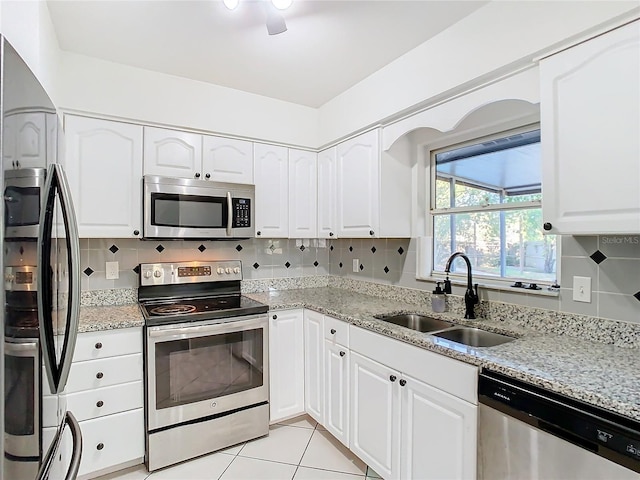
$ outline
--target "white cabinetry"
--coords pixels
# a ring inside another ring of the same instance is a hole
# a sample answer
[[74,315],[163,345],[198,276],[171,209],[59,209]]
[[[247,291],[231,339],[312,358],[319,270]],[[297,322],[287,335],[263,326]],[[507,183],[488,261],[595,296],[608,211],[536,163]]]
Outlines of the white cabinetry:
[[5,169],[38,168],[46,168],[49,153],[55,153],[55,139],[48,137],[48,126],[56,121],[56,115],[43,112],[33,112],[31,113],[17,113],[8,115],[4,118],[3,153],[3,163]]
[[336,238],[337,227],[336,222],[336,166],[337,160],[336,155],[337,148],[333,147],[318,153],[317,166],[317,234],[319,238]]
[[289,149],[289,238],[317,238],[317,154],[301,150]]
[[270,419],[272,423],[304,413],[305,409],[304,394],[305,384],[304,373],[304,340],[303,309],[290,310],[271,312],[269,326],[269,364],[270,386]]
[[350,356],[348,330],[349,325],[345,322],[325,315],[324,319],[325,345],[324,354],[325,360],[324,364],[325,374],[325,418],[324,427],[345,445],[349,446],[350,431],[349,420],[349,394],[350,390],[349,377],[349,362]]
[[540,61],[541,89],[541,114],[543,177],[543,219],[549,232],[561,234],[621,234],[640,233],[640,111],[640,21],[632,23]]
[[477,368],[351,325],[350,330],[351,361],[350,382],[351,450],[385,478],[416,478],[473,479],[476,475],[477,389]]
[[65,155],[61,161],[64,165],[74,201],[80,237],[87,238],[101,237],[110,238],[125,238],[137,236],[141,230],[142,202],[141,184],[143,148],[143,126],[77,116],[67,115],[65,119]]
[[401,158],[396,158],[388,153],[380,154],[380,133],[378,129],[365,133],[337,145],[336,174],[337,236],[350,238],[367,237],[411,237],[411,193],[412,189],[411,174],[411,157],[405,155]]
[[253,143],[248,141],[214,136],[203,136],[202,153],[202,168],[203,178],[208,179],[207,174],[211,174],[211,180],[231,183],[254,184],[253,157]]
[[144,435],[142,333],[140,327],[118,330],[79,334],[65,395],[67,409],[73,412],[78,420],[83,434],[83,453],[79,473],[80,478],[90,478],[126,466],[142,462],[144,455]]
[[289,182],[288,149],[284,147],[255,143],[254,148],[255,207],[256,236],[270,238],[287,238],[289,234]]
[[202,155],[202,136],[197,134],[174,130],[151,127],[144,127],[144,174],[175,177],[200,178],[202,173],[201,163]]
[[304,310],[304,355],[305,359],[304,384],[305,411],[313,418],[320,423],[324,424],[324,339],[323,332],[324,318],[322,314],[309,310]]

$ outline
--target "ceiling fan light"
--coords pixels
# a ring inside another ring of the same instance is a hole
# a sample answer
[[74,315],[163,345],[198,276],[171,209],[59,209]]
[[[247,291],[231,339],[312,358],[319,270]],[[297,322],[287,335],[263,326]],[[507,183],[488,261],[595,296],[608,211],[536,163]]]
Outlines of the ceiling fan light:
[[275,12],[267,16],[266,26],[268,31],[268,35],[277,35],[283,33],[287,30],[286,24],[284,19],[281,15]]
[[293,1],[294,0],[271,0],[272,3],[274,7],[280,10],[284,10],[288,8],[292,5]]
[[238,6],[239,2],[239,0],[223,0],[224,5],[230,10],[234,10]]

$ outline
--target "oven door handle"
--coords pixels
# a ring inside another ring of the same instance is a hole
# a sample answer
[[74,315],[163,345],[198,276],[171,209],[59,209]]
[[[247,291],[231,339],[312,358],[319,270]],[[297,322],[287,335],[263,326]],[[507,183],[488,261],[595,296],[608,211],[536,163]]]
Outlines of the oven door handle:
[[226,232],[228,237],[230,237],[232,233],[233,212],[232,199],[231,192],[227,192],[227,225]]
[[248,329],[252,327],[258,327],[262,324],[266,324],[267,322],[264,317],[258,317],[244,321],[238,321],[218,323],[196,326],[189,326],[173,328],[169,326],[158,329],[148,328],[148,334],[150,338],[173,337],[183,335],[199,335],[213,333],[221,334],[233,331],[240,331]]

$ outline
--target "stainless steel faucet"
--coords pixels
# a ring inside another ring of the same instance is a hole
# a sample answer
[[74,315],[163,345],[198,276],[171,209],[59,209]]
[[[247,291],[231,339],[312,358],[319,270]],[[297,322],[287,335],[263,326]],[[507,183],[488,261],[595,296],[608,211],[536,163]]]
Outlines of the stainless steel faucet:
[[456,257],[461,257],[466,262],[467,268],[467,289],[464,296],[466,310],[464,319],[475,319],[476,317],[474,311],[474,305],[479,303],[478,288],[478,284],[473,285],[472,280],[472,268],[468,257],[463,252],[454,252],[446,262],[445,271],[447,275],[444,285],[444,289],[445,293],[451,294],[451,283],[449,278],[450,268],[453,261]]

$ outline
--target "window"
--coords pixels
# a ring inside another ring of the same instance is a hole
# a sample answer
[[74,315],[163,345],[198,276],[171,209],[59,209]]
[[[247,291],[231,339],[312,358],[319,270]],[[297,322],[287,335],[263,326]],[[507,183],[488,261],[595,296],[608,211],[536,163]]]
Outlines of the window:
[[[556,278],[556,238],[542,233],[540,135],[540,130],[523,129],[481,139],[432,152],[432,163],[435,167],[432,192],[433,246],[433,272],[444,272],[446,261],[453,252],[462,251],[469,257],[474,275],[533,283],[553,283]],[[461,262],[455,261],[451,272],[466,273],[466,266]]]

